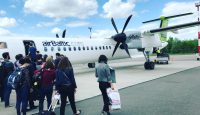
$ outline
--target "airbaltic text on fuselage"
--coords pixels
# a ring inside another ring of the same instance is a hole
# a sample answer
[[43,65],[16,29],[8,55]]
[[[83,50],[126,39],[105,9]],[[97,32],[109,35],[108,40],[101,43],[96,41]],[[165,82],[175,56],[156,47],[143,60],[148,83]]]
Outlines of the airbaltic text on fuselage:
[[70,46],[69,43],[70,42],[62,41],[43,41],[42,44],[43,42],[43,46]]

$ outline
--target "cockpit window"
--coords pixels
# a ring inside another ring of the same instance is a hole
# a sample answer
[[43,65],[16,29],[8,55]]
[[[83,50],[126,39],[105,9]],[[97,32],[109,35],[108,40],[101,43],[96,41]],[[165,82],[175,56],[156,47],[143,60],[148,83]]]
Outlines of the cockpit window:
[[5,42],[0,42],[0,49],[6,49],[7,47],[7,43]]

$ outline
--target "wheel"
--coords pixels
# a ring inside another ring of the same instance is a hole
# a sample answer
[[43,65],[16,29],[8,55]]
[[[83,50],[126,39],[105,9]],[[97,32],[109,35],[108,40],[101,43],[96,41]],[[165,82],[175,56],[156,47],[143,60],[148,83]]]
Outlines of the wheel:
[[166,64],[168,64],[168,61],[166,61]]
[[199,58],[196,59],[199,61]]
[[155,63],[151,61],[152,62],[145,62],[144,64],[144,68],[147,70],[153,70],[155,67]]

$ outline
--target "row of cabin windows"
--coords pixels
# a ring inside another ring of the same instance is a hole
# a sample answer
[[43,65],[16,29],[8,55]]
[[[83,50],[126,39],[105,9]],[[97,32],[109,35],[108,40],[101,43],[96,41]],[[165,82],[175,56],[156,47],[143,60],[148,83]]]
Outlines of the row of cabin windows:
[[[92,47],[94,46],[88,47],[90,46],[84,47],[85,46],[81,47],[68,47],[68,51],[72,51],[73,49],[73,51],[80,50],[78,51],[85,50],[99,50],[97,49],[102,50],[106,50],[111,49],[111,46],[102,46],[96,47],[98,46]],[[47,52],[48,51],[47,47],[44,47],[44,51]],[[63,47],[63,51],[67,51],[67,47]],[[60,51],[61,51],[61,47],[57,47],[57,50]],[[51,49],[49,50],[54,51],[54,48],[56,47],[51,47]]]

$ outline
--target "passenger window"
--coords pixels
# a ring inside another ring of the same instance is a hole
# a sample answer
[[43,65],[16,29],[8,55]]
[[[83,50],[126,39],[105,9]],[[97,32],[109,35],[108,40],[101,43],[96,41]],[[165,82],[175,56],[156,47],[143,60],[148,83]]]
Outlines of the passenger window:
[[58,51],[61,51],[61,49],[62,48],[58,47]]
[[87,50],[89,50],[89,47],[87,45]]
[[70,50],[68,51],[71,51],[71,47],[67,48]]
[[81,49],[82,48],[78,47],[78,50],[81,51]]
[[111,49],[111,46],[109,46],[109,49]]
[[63,47],[63,50],[66,51],[66,47]]
[[93,47],[91,45],[91,50],[93,50]]
[[106,49],[108,49],[108,46],[106,46]]
[[54,47],[51,47],[51,51],[54,51]]
[[7,43],[5,42],[0,42],[0,49],[6,49],[7,47]]
[[96,45],[95,48],[96,51],[98,49]]
[[83,50],[85,50],[85,47],[83,47]]
[[47,52],[47,47],[44,47],[44,51]]
[[74,47],[74,51],[76,51],[76,47]]
[[105,46],[103,46],[103,51],[105,48]]
[[100,51],[101,50],[101,46],[99,46]]

